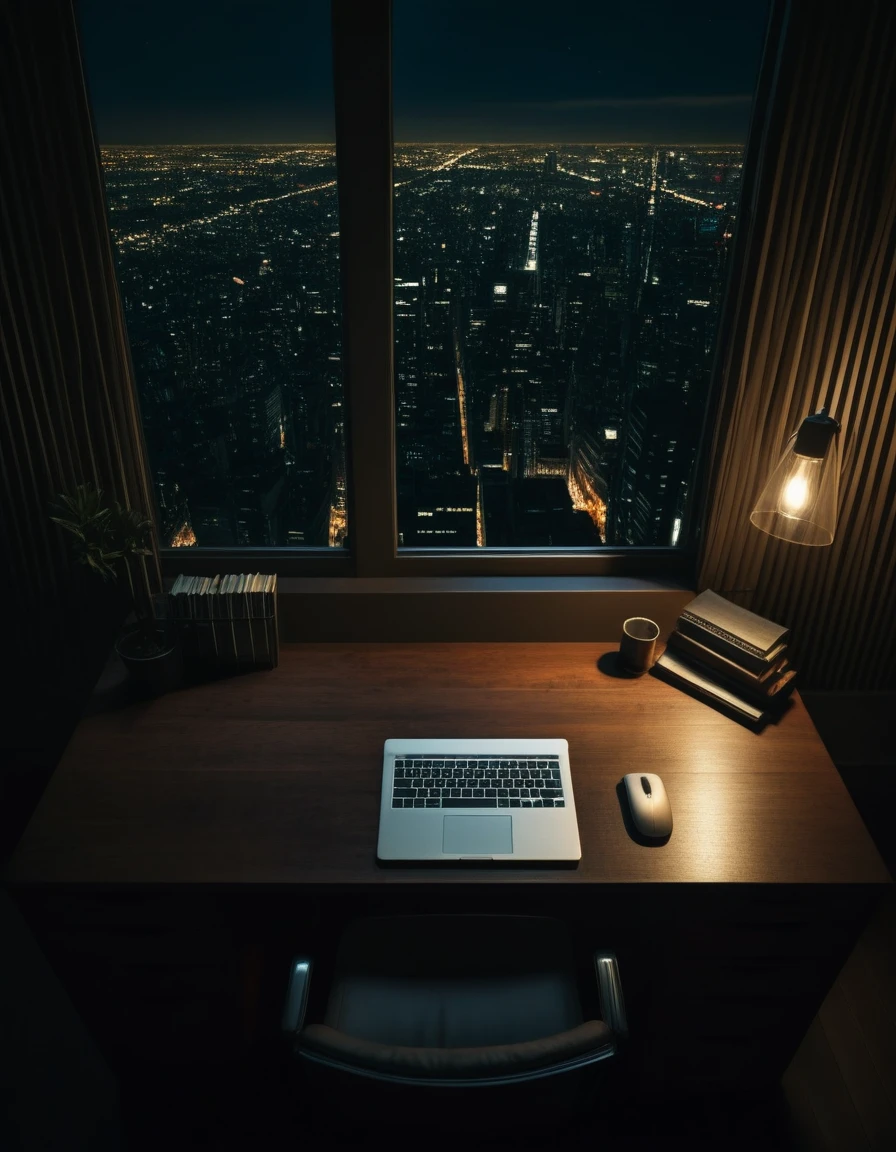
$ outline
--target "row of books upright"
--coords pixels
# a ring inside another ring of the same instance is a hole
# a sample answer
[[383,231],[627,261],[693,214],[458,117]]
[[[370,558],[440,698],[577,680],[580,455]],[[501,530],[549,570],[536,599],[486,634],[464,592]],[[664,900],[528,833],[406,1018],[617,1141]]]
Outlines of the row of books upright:
[[710,590],[706,590],[689,603],[678,618],[676,628],[668,638],[667,648],[654,667],[658,675],[751,726],[760,727],[781,717],[794,686],[797,674],[790,661],[788,651],[789,629],[729,601]]
[[200,661],[225,666],[252,666],[270,668],[277,666],[279,648],[277,624],[277,575],[253,574],[177,577],[169,593],[170,615],[178,624],[188,652]]

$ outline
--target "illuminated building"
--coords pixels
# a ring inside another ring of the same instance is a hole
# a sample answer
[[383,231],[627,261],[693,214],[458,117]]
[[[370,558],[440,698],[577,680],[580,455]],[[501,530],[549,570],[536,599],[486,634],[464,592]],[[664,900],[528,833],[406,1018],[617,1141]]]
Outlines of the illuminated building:
[[[402,541],[492,547],[550,538],[550,547],[602,536],[608,544],[670,543],[684,516],[705,402],[742,160],[739,150],[582,145],[409,145],[396,148],[394,318],[397,467]],[[341,545],[347,539],[345,433],[343,418],[338,216],[333,147],[311,146],[104,148],[107,195],[147,443],[166,534],[180,545]]]

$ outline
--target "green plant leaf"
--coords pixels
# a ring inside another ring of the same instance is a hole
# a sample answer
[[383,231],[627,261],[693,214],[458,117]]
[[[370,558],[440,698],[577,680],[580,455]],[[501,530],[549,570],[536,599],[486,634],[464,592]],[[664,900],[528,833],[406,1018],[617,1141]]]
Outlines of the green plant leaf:
[[117,581],[120,574],[120,562],[127,564],[130,557],[152,555],[152,520],[132,509],[125,508],[116,500],[108,507],[103,507],[103,492],[88,482],[76,486],[72,493],[61,494],[56,505],[51,505],[51,510],[59,514],[50,516],[51,520],[73,536],[72,551],[77,561],[95,571],[105,580]]
[[50,519],[68,531],[74,534],[83,540],[86,538],[80,525],[74,522],[51,516]]

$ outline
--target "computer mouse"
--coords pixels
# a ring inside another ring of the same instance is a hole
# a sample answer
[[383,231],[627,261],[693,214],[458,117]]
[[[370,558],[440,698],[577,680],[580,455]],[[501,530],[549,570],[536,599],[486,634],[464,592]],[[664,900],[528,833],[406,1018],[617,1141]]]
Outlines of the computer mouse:
[[636,829],[645,837],[656,838],[665,838],[669,836],[673,827],[671,808],[663,782],[658,775],[650,773],[630,773],[623,778],[629,805]]

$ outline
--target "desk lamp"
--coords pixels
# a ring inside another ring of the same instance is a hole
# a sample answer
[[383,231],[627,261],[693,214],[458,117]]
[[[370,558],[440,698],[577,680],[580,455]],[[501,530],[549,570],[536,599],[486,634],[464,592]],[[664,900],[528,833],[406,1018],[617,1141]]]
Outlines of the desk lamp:
[[840,465],[839,445],[836,437],[841,425],[822,408],[816,414],[806,417],[798,429],[790,438],[783,454],[760,495],[750,516],[751,522],[764,532],[787,541],[812,546],[824,546],[832,543],[837,520],[837,506]]

